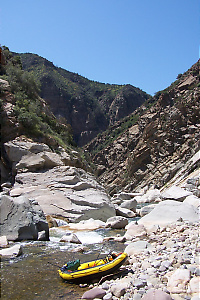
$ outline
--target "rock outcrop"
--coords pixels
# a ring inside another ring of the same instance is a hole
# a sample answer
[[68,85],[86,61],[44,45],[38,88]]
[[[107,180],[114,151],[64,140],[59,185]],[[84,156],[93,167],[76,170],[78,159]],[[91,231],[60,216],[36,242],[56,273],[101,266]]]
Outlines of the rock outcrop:
[[10,191],[10,196],[14,198],[21,196],[25,196],[38,202],[45,214],[65,218],[70,221],[75,221],[86,220],[90,218],[98,219],[104,221],[115,215],[115,210],[104,188],[95,180],[94,176],[79,168],[71,166],[77,162],[75,156],[71,154],[71,160],[69,155],[62,148],[59,153],[55,153],[46,145],[33,142],[24,138],[17,138],[5,144],[5,150],[8,158],[12,166],[12,172],[15,176],[15,181],[14,185]]
[[[176,173],[180,179],[180,172],[185,173],[184,169],[187,168],[187,172],[198,171],[199,165],[199,160],[195,162],[190,160],[199,151],[200,147],[199,139],[200,135],[200,103],[199,80],[199,66],[200,60],[194,65],[175,82],[165,90],[159,93],[147,103],[134,112],[129,118],[112,126],[109,131],[100,135],[88,144],[87,149],[91,154],[93,161],[97,166],[97,171],[99,178],[109,189],[111,193],[115,193],[120,190],[129,191],[141,191],[141,189],[152,186],[160,188],[169,183],[174,183],[176,179]],[[118,132],[122,133],[109,140],[108,137],[112,137],[113,132]],[[104,148],[98,146],[104,144]],[[125,126],[129,126],[128,130]]]

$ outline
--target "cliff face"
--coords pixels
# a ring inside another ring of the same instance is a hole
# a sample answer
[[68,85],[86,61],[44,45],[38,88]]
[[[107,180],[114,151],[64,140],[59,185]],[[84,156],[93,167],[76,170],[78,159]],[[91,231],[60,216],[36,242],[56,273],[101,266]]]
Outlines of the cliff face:
[[91,81],[79,75],[54,66],[52,63],[37,55],[28,53],[29,54],[20,54],[24,70],[32,72],[39,80],[41,84],[41,92],[40,96],[49,104],[53,112],[56,117],[64,117],[72,127],[75,140],[79,146],[83,146],[97,136],[97,134],[105,130],[116,121],[117,121],[133,112],[138,107],[149,97],[146,93],[130,85],[115,85],[107,84]]
[[[178,80],[165,90],[159,93],[147,103],[139,108],[129,119],[135,120],[131,126],[129,123],[129,128],[124,131],[122,129],[127,122],[128,118],[116,124],[105,134],[104,133],[89,144],[86,148],[91,154],[94,163],[97,164],[97,172],[102,182],[110,189],[111,193],[117,192],[120,188],[129,191],[135,191],[145,187],[153,185],[160,188],[170,180],[184,165],[186,161],[200,149],[200,121],[199,60],[195,65],[181,76],[180,75]],[[111,135],[113,131],[123,132],[108,144],[107,136]],[[104,145],[104,149],[100,149],[99,145]]]

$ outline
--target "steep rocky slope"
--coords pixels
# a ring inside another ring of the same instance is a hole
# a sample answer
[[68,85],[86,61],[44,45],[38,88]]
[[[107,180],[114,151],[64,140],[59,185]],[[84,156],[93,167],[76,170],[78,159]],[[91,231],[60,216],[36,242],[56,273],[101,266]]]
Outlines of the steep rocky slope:
[[23,69],[32,73],[41,82],[41,91],[40,95],[50,106],[52,111],[56,117],[65,117],[67,121],[72,127],[75,140],[79,146],[84,145],[96,136],[100,132],[105,130],[110,125],[133,112],[138,107],[149,97],[146,93],[130,85],[121,85],[107,84],[91,81],[79,75],[57,67],[47,60],[37,55],[29,53],[19,55],[22,61]]
[[169,182],[170,180],[199,149],[200,145],[199,141],[200,135],[200,88],[199,80],[200,76],[199,65],[199,61],[188,70],[183,75],[179,75],[177,80],[168,88],[157,94],[138,109],[130,116],[109,128],[106,133],[100,135],[85,147],[91,154],[93,161],[97,166],[97,171],[99,178],[109,189],[111,193],[116,192],[121,189],[128,191],[134,191],[154,185],[160,188]]

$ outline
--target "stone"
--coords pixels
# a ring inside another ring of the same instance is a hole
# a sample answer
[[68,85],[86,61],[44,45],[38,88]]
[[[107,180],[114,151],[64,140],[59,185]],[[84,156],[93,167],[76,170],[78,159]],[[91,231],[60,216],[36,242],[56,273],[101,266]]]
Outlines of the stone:
[[16,164],[16,168],[17,170],[26,169],[30,171],[34,171],[38,170],[43,169],[45,164],[45,160],[38,154],[37,154],[31,153],[33,154],[28,154],[23,156],[20,161]]
[[90,290],[85,292],[82,296],[81,299],[91,300],[97,298],[98,298],[102,299],[106,294],[105,290],[102,289],[98,287],[94,287],[94,288]]
[[68,242],[72,243],[81,244],[81,242],[75,234],[69,233],[71,234],[66,234],[63,236],[62,237],[60,240],[60,242]]
[[109,218],[106,223],[105,227],[109,227],[115,229],[120,229],[125,228],[125,227],[128,223],[128,219],[124,217],[120,216],[115,216],[110,218]]
[[127,287],[127,284],[125,283],[119,283],[111,285],[110,290],[113,295],[119,298],[120,297],[124,295],[126,291]]
[[189,283],[189,292],[193,295],[199,295],[200,293],[200,279],[199,275],[197,278],[196,276],[192,278]]
[[144,241],[136,241],[131,243],[125,248],[124,252],[125,252],[129,255],[127,256],[132,256],[132,255],[140,253],[146,249],[151,245],[148,242]]
[[51,152],[50,148],[45,144],[40,143],[32,142],[26,138],[17,138],[4,144],[6,152],[10,161],[14,163],[18,163],[22,158],[24,156],[32,153],[37,154],[43,151],[47,151]]
[[74,230],[93,230],[101,228],[104,228],[105,226],[105,222],[104,222],[100,220],[95,220],[92,218],[91,218],[87,220],[83,220],[77,223],[70,223],[68,224],[69,228],[69,229]]
[[43,231],[38,232],[38,240],[41,241],[46,241],[46,233],[43,229]]
[[186,197],[192,195],[192,193],[178,186],[173,185],[173,186],[168,189],[165,190],[161,195],[163,199],[168,199],[172,200],[181,201],[181,202],[185,200]]
[[[24,137],[19,137],[9,142],[5,143],[5,149],[8,157],[12,165],[13,172],[17,172],[15,179],[15,183],[11,191],[11,196],[19,196],[28,195],[28,197],[36,200],[43,210],[46,215],[58,216],[74,222],[91,218],[106,221],[108,218],[116,215],[115,209],[105,189],[97,182],[95,177],[80,168],[65,166],[63,161],[64,149],[60,149],[60,153],[53,153],[47,145],[33,142]],[[74,160],[78,153],[76,152],[72,153],[72,150],[70,153]]]
[[38,203],[33,200],[26,198],[28,197],[22,196],[13,198],[2,194],[0,206],[1,210],[1,234],[6,235],[8,240],[14,241],[29,240],[38,240],[38,233],[41,231],[45,231],[46,235],[46,240],[49,240],[49,228],[44,213]]
[[142,298],[142,300],[172,300],[171,296],[170,295],[166,293],[161,290],[157,289],[152,289],[148,291]]
[[112,300],[113,299],[112,294],[111,292],[107,293],[103,298],[103,300]]
[[147,205],[142,207],[140,210],[140,216],[142,217],[146,215],[152,211],[156,206],[158,204],[150,204],[152,205]]
[[8,246],[9,244],[6,236],[0,236],[0,248],[3,248]]
[[183,202],[183,203],[187,203],[196,207],[197,209],[200,205],[200,198],[194,195],[189,195],[191,196],[187,196]]
[[109,290],[109,286],[108,283],[104,282],[103,282],[101,286],[103,288],[101,289],[108,290]]
[[10,91],[11,89],[8,81],[1,79],[0,80],[0,88],[5,91]]
[[115,194],[114,197],[119,199],[122,200],[131,200],[131,197],[129,193],[125,193],[123,192],[124,193]]
[[116,209],[116,215],[121,216],[128,218],[130,218],[135,217],[135,213],[129,209],[120,207],[121,206],[117,206]]
[[135,221],[131,222],[124,228],[126,229],[125,238],[128,240],[132,240],[134,238],[138,238],[136,237],[142,238],[146,236],[147,234],[146,230],[144,226],[145,225],[138,225],[133,222]]
[[47,214],[46,219],[48,223],[49,228],[56,227],[58,227],[58,223],[57,222],[52,216],[48,215]]
[[137,279],[136,279],[133,284],[137,289],[139,289],[146,286],[147,284],[147,282],[143,280]]
[[40,154],[41,157],[44,161],[44,167],[47,168],[52,168],[56,166],[59,166],[64,165],[64,164],[61,159],[60,155],[56,154],[58,153],[49,152],[45,151]]
[[126,208],[133,211],[134,212],[136,212],[137,202],[135,199],[130,199],[132,200],[126,200],[122,202],[120,206],[123,208]]
[[190,272],[188,269],[179,269],[181,268],[177,269],[170,274],[167,274],[168,280],[167,286],[168,290],[172,293],[182,293],[186,292],[187,288],[187,285],[190,280],[191,277]]
[[165,226],[168,224],[174,223],[178,220],[181,219],[186,221],[195,222],[199,220],[198,210],[193,206],[186,203],[184,203],[172,200],[164,200],[166,201],[161,202],[147,215],[141,218],[138,222],[138,224],[142,224],[146,227],[148,227],[154,225]]
[[23,251],[22,245],[18,244],[15,245],[8,248],[2,249],[0,251],[0,256],[11,257],[16,256],[16,257],[21,255]]
[[136,196],[135,199],[136,199],[138,203],[144,203],[159,202],[161,199],[161,194],[159,190],[157,189],[150,189],[152,190],[148,190],[145,194],[140,196]]
[[137,295],[136,293],[133,297],[134,300],[141,300],[142,295],[141,297],[141,295],[137,293]]

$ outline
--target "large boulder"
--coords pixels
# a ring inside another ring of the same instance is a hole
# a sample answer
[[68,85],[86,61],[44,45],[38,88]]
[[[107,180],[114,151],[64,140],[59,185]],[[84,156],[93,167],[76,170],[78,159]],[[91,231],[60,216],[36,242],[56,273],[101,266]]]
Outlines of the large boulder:
[[172,186],[168,189],[166,190],[161,194],[163,199],[175,200],[180,201],[184,201],[187,196],[192,195],[192,192],[188,191],[187,191],[184,189],[178,186],[172,185],[174,186]]
[[33,200],[29,200],[28,198],[24,196],[14,198],[5,195],[1,195],[0,202],[1,216],[1,235],[5,235],[8,240],[16,241],[27,240],[38,240],[38,233],[45,230],[46,240],[49,240],[49,228],[44,214],[41,208],[37,202]]
[[43,151],[47,151],[51,152],[51,150],[46,144],[33,142],[24,137],[25,138],[20,137],[22,138],[17,138],[4,144],[5,149],[8,157],[11,162],[12,164],[13,162],[13,169],[17,163],[19,163],[23,156],[34,154],[37,154]]
[[192,222],[195,222],[199,220],[199,216],[197,208],[193,206],[186,203],[184,203],[172,200],[168,200],[161,202],[148,214],[141,218],[138,222],[138,224],[142,224],[146,227],[148,227],[154,225],[165,226],[168,224],[174,223],[178,220],[181,219]]
[[110,199],[103,187],[99,184],[97,182],[94,177],[83,170],[74,167],[66,166],[58,166],[50,169],[34,172],[24,172],[17,174],[15,184],[9,195],[14,197],[27,194],[38,202],[46,215],[61,216],[72,222],[77,222],[91,218],[103,221],[105,222],[108,218],[116,215],[114,207],[110,200]]

